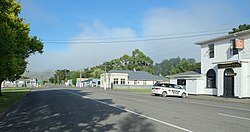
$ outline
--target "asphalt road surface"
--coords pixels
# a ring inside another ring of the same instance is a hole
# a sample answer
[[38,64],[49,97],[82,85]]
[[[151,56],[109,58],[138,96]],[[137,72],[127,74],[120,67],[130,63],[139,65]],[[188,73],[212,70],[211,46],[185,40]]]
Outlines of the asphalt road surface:
[[246,132],[250,131],[250,104],[232,103],[193,99],[183,99],[176,97],[166,97],[152,96],[149,94],[107,90],[88,88],[77,89],[61,88],[49,88],[45,89],[35,90],[26,96],[7,114],[7,116],[0,120],[0,132],[33,131],[72,131],[95,132],[113,131],[124,132],[151,132],[155,131],[162,132],[188,131],[205,132],[236,132]]

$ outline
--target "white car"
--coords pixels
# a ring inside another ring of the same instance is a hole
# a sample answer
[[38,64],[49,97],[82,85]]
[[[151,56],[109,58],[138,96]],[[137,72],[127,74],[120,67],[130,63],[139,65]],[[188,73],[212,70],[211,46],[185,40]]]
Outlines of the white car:
[[156,83],[152,89],[152,95],[160,95],[164,97],[169,96],[178,96],[183,98],[187,98],[188,96],[188,94],[185,89],[184,89],[180,86],[175,84],[165,83]]

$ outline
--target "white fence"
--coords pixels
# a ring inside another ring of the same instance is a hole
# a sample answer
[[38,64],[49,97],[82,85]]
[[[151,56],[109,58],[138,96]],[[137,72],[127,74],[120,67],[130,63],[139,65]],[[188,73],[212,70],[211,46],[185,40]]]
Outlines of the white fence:
[[112,85],[114,86],[110,88],[116,88],[121,89],[125,88],[123,89],[150,89],[154,86],[150,85],[120,85],[114,84],[116,85]]

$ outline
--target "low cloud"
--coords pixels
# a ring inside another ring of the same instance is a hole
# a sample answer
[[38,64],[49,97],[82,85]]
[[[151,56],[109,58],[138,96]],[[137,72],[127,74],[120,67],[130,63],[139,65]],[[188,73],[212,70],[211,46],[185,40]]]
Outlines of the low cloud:
[[[63,69],[65,68],[73,70],[79,70],[85,68],[90,67],[101,64],[105,61],[113,59],[121,56],[125,54],[131,54],[132,50],[136,48],[136,43],[133,42],[129,44],[127,43],[87,43],[86,40],[97,41],[101,40],[108,41],[112,41],[112,39],[108,39],[111,35],[113,39],[114,38],[118,38],[136,37],[135,32],[128,27],[124,28],[112,28],[106,27],[101,21],[97,20],[91,25],[89,25],[82,23],[79,24],[82,29],[82,32],[71,40],[70,44],[66,50],[65,49],[56,51],[57,50],[50,51],[46,51],[41,55],[37,55],[33,56],[29,59],[30,63],[29,68],[32,70],[53,71],[57,69]],[[75,41],[80,42],[86,42],[84,43],[75,43]]]
[[[32,56],[29,60],[30,64],[28,68],[32,71],[52,71],[65,68],[73,70],[78,70],[83,68],[95,66],[112,59],[117,58],[125,54],[130,54],[135,48],[139,48],[141,50],[147,55],[151,57],[156,63],[166,59],[179,56],[188,58],[192,57],[199,61],[200,57],[200,47],[193,43],[203,39],[213,37],[213,36],[179,39],[170,39],[155,41],[120,43],[85,43],[77,44],[73,41],[85,41],[87,38],[95,41],[100,41],[97,39],[104,38],[129,38],[133,37],[136,39],[142,39],[136,35],[136,31],[129,27],[108,27],[99,20],[95,20],[91,25],[84,23],[78,23],[79,28],[83,31],[71,39],[72,43],[66,49],[45,51],[44,54]],[[243,17],[240,12],[236,10],[232,10],[233,5],[228,5],[224,2],[210,1],[208,2],[200,2],[188,5],[185,9],[175,9],[162,7],[153,9],[146,11],[144,19],[141,21],[143,30],[141,36],[168,34],[209,30],[225,28],[231,27],[235,27],[243,21],[238,21],[232,22],[232,15],[234,21]],[[105,41],[113,41],[113,39],[105,39]],[[164,37],[171,37],[168,35]]]

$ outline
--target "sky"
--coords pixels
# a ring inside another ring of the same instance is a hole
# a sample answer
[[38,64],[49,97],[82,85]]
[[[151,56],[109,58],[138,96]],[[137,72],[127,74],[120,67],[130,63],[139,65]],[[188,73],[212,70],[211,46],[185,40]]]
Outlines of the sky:
[[237,27],[241,24],[250,24],[249,0],[155,0],[64,0],[21,0],[22,8],[20,17],[26,18],[25,22],[30,23],[31,30],[30,33],[33,36],[38,36],[44,44],[44,52],[41,54],[34,54],[28,60],[29,64],[27,70],[35,72],[43,72],[54,71],[58,69],[80,70],[84,68],[89,68],[101,64],[106,61],[121,57],[125,54],[131,55],[133,50],[138,49],[153,59],[154,63],[159,63],[164,60],[176,57],[189,58],[193,58],[200,62],[200,46],[193,44],[196,42],[218,36],[227,34],[232,28]]

